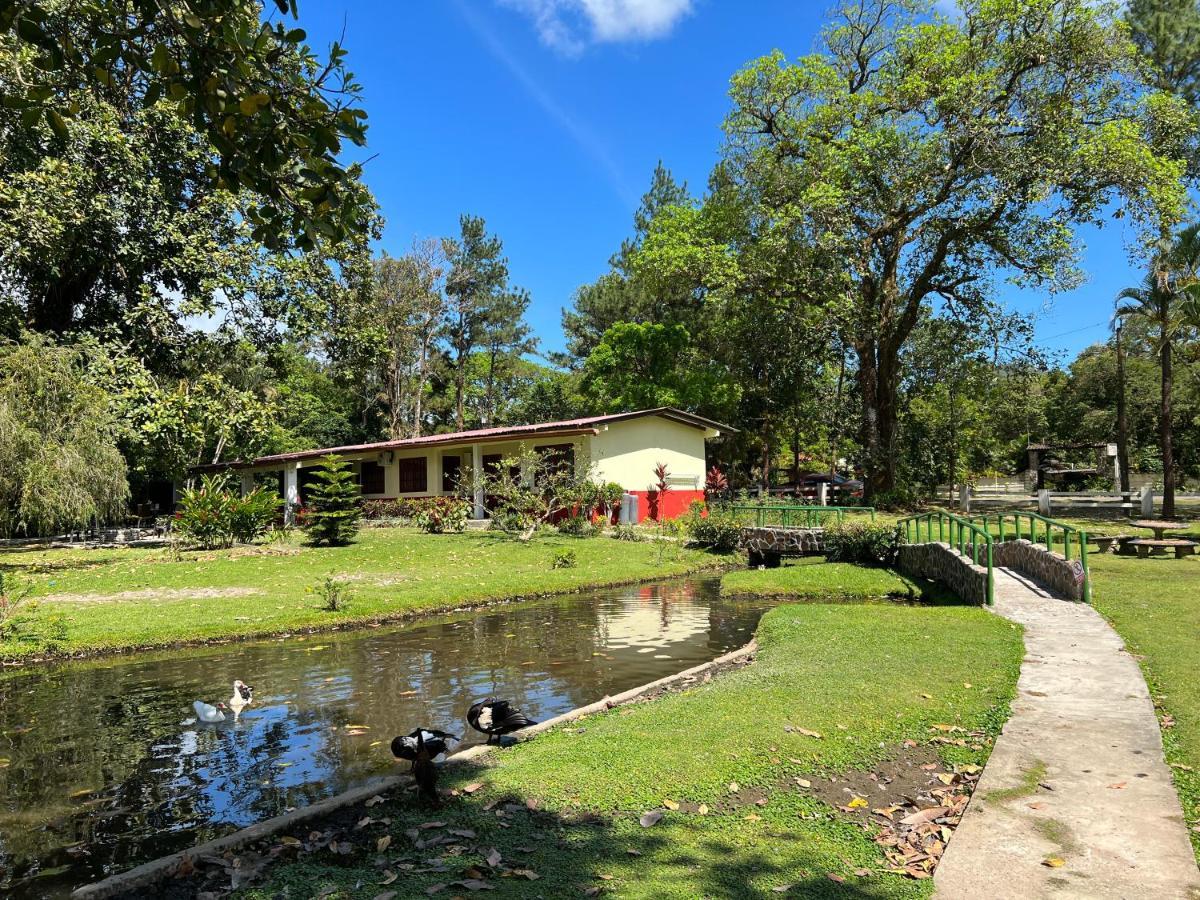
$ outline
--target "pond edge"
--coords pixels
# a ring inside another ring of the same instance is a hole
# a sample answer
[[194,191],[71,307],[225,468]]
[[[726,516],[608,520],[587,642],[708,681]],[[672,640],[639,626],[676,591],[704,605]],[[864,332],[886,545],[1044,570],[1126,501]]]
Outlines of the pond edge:
[[[201,856],[218,855],[366,800],[377,794],[408,784],[412,780],[408,774],[376,778],[342,793],[195,846],[142,864],[134,868],[75,889],[70,896],[75,900],[97,900],[148,887],[174,873],[185,860]],[[717,669],[728,664],[754,655],[759,647],[755,638],[745,645],[707,662],[571,710],[518,732],[519,740],[525,741],[558,726],[625,704],[659,688]],[[495,745],[478,744],[449,756],[442,765],[453,766],[474,762],[498,749]]]

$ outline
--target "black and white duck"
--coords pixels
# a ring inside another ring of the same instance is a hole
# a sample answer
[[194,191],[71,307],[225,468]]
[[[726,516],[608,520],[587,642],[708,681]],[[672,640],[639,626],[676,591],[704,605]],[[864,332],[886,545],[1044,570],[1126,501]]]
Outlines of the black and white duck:
[[488,735],[488,744],[494,739],[537,724],[508,701],[489,697],[472,705],[467,714],[468,724],[476,730]]
[[461,740],[458,736],[442,731],[430,728],[419,728],[406,735],[394,737],[391,743],[391,750],[394,757],[411,762],[416,762],[418,755],[418,751],[422,746],[431,760],[439,755],[445,754],[449,747],[448,742]]

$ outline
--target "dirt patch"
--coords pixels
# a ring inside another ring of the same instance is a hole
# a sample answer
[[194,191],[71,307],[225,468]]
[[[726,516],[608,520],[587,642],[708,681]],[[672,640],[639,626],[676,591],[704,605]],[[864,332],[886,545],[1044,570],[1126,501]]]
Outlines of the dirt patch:
[[259,589],[244,587],[222,588],[147,589],[126,591],[108,594],[86,593],[57,593],[38,598],[40,602],[86,603],[128,602],[149,600],[166,601],[194,600],[250,596],[262,593]]

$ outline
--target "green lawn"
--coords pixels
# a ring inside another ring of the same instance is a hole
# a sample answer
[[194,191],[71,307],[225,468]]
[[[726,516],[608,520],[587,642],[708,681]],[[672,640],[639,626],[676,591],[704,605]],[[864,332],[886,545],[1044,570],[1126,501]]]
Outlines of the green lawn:
[[733,596],[750,594],[805,599],[865,601],[888,598],[915,599],[938,602],[953,600],[953,595],[944,587],[923,579],[912,579],[888,569],[867,567],[844,563],[827,563],[819,556],[786,561],[776,569],[746,569],[729,572],[722,577],[721,589],[722,595]]
[[[483,784],[436,813],[414,809],[410,801],[391,799],[360,814],[377,820],[362,832],[370,844],[366,853],[335,859],[325,850],[272,870],[267,883],[248,892],[251,897],[302,896],[374,897],[389,889],[401,897],[425,897],[429,888],[450,882],[444,897],[463,892],[453,884],[473,863],[494,888],[487,896],[581,896],[591,887],[622,898],[776,897],[775,889],[791,884],[790,896],[924,897],[930,885],[887,874],[885,860],[869,834],[795,783],[794,777],[861,769],[891,754],[906,739],[925,745],[936,722],[995,733],[1005,716],[1023,655],[1019,628],[983,610],[964,607],[802,604],[779,607],[765,616],[758,632],[761,649],[757,662],[685,692],[589,718],[500,753],[490,769],[446,773],[447,785]],[[494,847],[507,862],[537,873],[537,881],[492,877],[482,861]],[[467,829],[468,837],[450,838],[466,850],[414,849],[412,836],[447,834],[438,828]],[[372,842],[391,835],[387,866],[401,876],[385,889]],[[945,764],[983,761],[987,751],[940,745]],[[766,802],[741,806],[728,803],[733,788],[758,792]],[[665,812],[661,823],[644,829],[637,818],[653,808]],[[445,858],[447,871],[428,871],[435,857]],[[446,824],[405,833],[431,821]]]
[[[13,573],[34,586],[31,640],[0,643],[0,659],[46,655],[45,639],[57,641],[56,653],[74,653],[161,646],[187,641],[285,632],[295,629],[369,622],[462,605],[682,574],[732,561],[728,558],[671,545],[617,541],[607,537],[582,539],[542,533],[526,544],[489,532],[431,536],[407,528],[364,529],[355,544],[339,548],[313,548],[298,544],[268,545],[209,552],[185,552],[177,560],[166,550],[0,550],[0,573]],[[316,587],[329,575],[345,581],[351,597],[339,612],[323,611]],[[554,556],[568,550],[575,554],[575,567],[552,569]],[[57,618],[65,632],[56,634],[50,623]]]

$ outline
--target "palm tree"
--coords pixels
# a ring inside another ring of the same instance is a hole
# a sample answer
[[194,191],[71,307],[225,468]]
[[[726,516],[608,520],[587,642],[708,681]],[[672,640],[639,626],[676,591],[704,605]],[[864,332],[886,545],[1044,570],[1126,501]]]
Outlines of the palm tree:
[[1158,255],[1141,286],[1127,288],[1118,293],[1115,320],[1121,322],[1131,319],[1141,320],[1152,328],[1155,352],[1159,357],[1161,377],[1160,388],[1159,430],[1163,469],[1163,517],[1172,517],[1175,512],[1175,469],[1172,438],[1173,343],[1180,330],[1200,321],[1200,256],[1200,223],[1182,230],[1175,242]]

